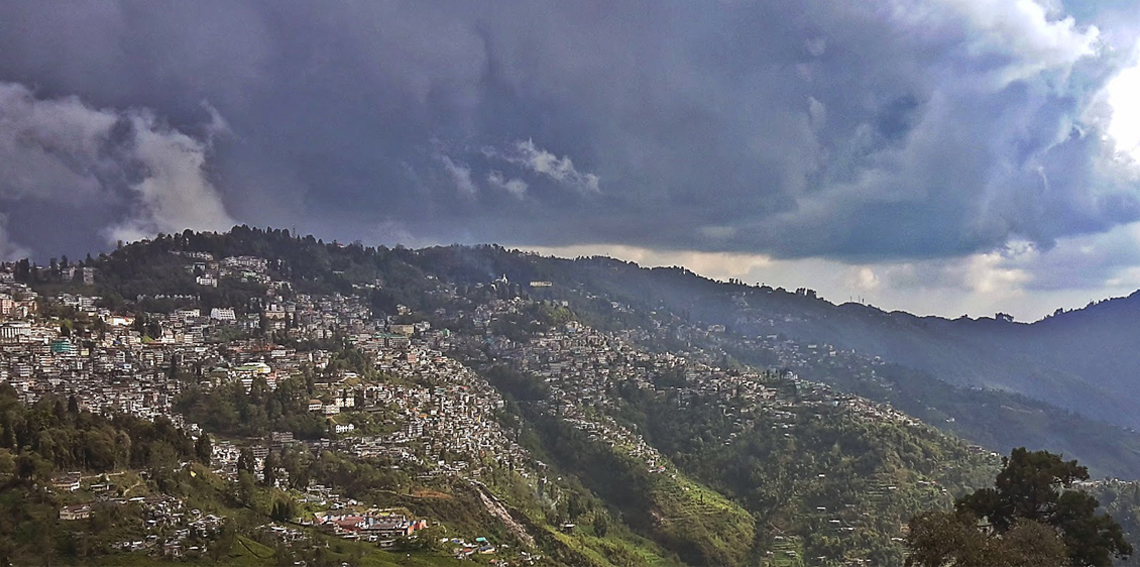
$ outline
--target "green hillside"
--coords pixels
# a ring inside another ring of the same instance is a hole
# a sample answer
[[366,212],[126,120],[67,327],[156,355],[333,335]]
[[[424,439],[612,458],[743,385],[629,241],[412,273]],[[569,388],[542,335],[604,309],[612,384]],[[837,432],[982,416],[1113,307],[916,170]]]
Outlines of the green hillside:
[[[261,471],[216,473],[203,466],[191,437],[169,425],[132,425],[126,450],[113,427],[75,433],[46,405],[8,409],[19,445],[7,452],[15,480],[1,495],[10,502],[32,499],[29,487],[70,469],[137,476],[137,490],[180,498],[186,506],[227,518],[226,530],[214,530],[199,547],[235,563],[260,564],[298,557],[319,565],[343,560],[363,565],[407,560],[448,565],[458,541],[480,539],[495,555],[470,559],[543,565],[902,565],[904,525],[919,511],[949,506],[955,496],[988,483],[997,467],[996,454],[1017,445],[1066,450],[1105,474],[1130,475],[1140,470],[1133,434],[1009,393],[950,385],[922,372],[826,343],[808,343],[773,330],[751,331],[758,312],[771,319],[818,320],[835,308],[807,295],[714,282],[677,269],[648,270],[606,258],[554,259],[487,246],[392,249],[328,243],[282,231],[238,227],[226,234],[184,233],[133,244],[89,262],[99,274],[94,287],[56,277],[48,270],[29,270],[23,277],[48,298],[63,293],[95,293],[102,308],[133,314],[139,335],[160,331],[166,315],[180,308],[230,308],[257,325],[209,337],[210,349],[241,340],[245,346],[291,349],[323,360],[277,381],[271,392],[261,380],[206,386],[211,369],[168,367],[169,375],[189,382],[172,406],[218,439],[239,446],[284,430],[305,443],[273,457],[289,483],[258,482]],[[449,377],[397,376],[357,345],[360,332],[302,341],[267,325],[266,296],[287,302],[297,298],[352,298],[385,323],[447,330],[441,351],[490,384],[507,401],[494,415],[503,437],[527,449],[525,460],[484,453],[474,464],[480,476],[442,470],[414,446],[412,458],[362,457],[334,445],[333,425],[353,424],[356,435],[385,436],[401,430],[392,406],[325,417],[308,409],[320,383],[350,374],[354,388],[450,388]],[[302,544],[284,545],[262,533],[273,520],[297,523],[308,509],[314,485],[366,507],[401,510],[432,521],[430,536],[401,542],[390,550],[333,538],[298,523]],[[161,560],[154,551],[112,548],[128,534],[61,525],[57,518],[48,530],[61,557],[80,562]],[[264,259],[262,278],[222,278],[214,288],[197,284],[189,252]],[[28,538],[69,500],[53,495],[10,528],[11,557],[27,557],[38,543]],[[42,315],[82,336],[100,333],[98,323],[45,299]],[[29,431],[41,431],[44,443],[18,440]],[[101,450],[89,455],[75,451],[88,441]],[[29,421],[22,412],[46,416]]]

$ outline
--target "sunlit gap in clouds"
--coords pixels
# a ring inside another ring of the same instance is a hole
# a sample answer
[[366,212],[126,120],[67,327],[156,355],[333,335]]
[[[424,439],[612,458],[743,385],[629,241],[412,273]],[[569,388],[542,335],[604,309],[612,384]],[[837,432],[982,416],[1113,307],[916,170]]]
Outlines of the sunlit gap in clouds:
[[1135,65],[1120,72],[1106,87],[1107,99],[1112,111],[1112,115],[1106,131],[1114,142],[1118,153],[1140,163],[1140,60]]

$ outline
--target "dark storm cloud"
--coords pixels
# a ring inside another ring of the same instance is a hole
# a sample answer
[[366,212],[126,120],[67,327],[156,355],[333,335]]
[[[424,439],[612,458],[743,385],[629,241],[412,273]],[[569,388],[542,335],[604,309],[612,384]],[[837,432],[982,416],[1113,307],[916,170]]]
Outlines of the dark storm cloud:
[[[134,124],[169,150],[111,160],[91,158],[82,147],[36,154],[45,164],[34,177],[0,193],[8,235],[0,244],[51,253],[52,248],[166,229],[180,222],[207,229],[224,220],[287,226],[346,240],[487,241],[542,245],[600,242],[683,249],[751,251],[789,257],[878,258],[955,256],[993,248],[1011,239],[1028,239],[1047,249],[1057,237],[1101,231],[1140,218],[1135,184],[1105,173],[1106,143],[1086,111],[1103,83],[1124,60],[1091,27],[1095,12],[1076,23],[1031,3],[988,0],[897,0],[865,3],[354,2],[10,3],[0,7],[0,81],[31,93],[33,106],[45,108],[65,99],[84,116]],[[78,213],[62,186],[107,202],[84,209],[71,235],[58,235],[22,218],[28,210]],[[222,198],[207,215],[186,215],[186,188]],[[114,132],[90,132],[66,122],[76,140],[107,144]],[[150,166],[126,181],[108,182],[142,160]]]

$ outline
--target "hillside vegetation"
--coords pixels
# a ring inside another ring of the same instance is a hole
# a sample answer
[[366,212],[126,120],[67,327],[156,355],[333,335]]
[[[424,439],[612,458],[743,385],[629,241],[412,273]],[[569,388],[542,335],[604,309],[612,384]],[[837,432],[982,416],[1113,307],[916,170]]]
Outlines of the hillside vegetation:
[[[226,234],[187,232],[133,244],[85,263],[99,273],[94,287],[25,271],[22,277],[43,293],[92,292],[106,308],[134,314],[143,332],[174,309],[226,307],[258,317],[270,286],[228,278],[209,288],[197,284],[187,252],[263,258],[279,296],[359,296],[375,316],[392,323],[423,323],[448,330],[447,353],[482,377],[508,400],[494,419],[538,460],[535,466],[501,465],[485,454],[481,479],[432,475],[430,468],[318,449],[279,455],[288,479],[322,484],[371,506],[403,508],[433,518],[448,533],[486,533],[501,543],[535,549],[551,565],[827,565],[902,565],[904,524],[917,512],[948,507],[954,498],[985,484],[997,468],[995,454],[1017,444],[1074,452],[1098,473],[1140,476],[1140,444],[1133,434],[1021,394],[969,387],[965,375],[916,356],[901,360],[872,347],[915,321],[862,308],[831,305],[807,293],[714,282],[681,269],[647,269],[605,258],[556,259],[489,246],[394,249],[328,243],[279,231],[238,227]],[[407,386],[408,380],[383,373],[345,335],[302,344],[281,333],[252,330],[239,338],[329,354],[324,368],[305,367],[270,390],[262,383],[186,387],[173,407],[215,435],[235,441],[285,430],[314,444],[333,438],[331,423],[307,410],[317,381],[348,373],[367,385]],[[117,456],[114,432],[54,432],[51,420],[30,427],[53,441],[16,449],[12,459],[134,474],[158,456],[171,473],[150,472],[144,484],[151,493],[207,499],[200,507],[251,519],[233,530],[232,542],[258,541],[250,527],[275,515],[292,486],[233,486],[191,460],[202,460],[185,434],[160,423],[159,448]],[[923,324],[923,333],[908,333],[897,348],[923,350],[922,340],[960,366],[970,366],[966,342],[942,338],[940,324]],[[982,352],[972,373],[990,376],[984,384],[1012,390],[1033,382],[1003,375],[1005,361]],[[382,435],[392,430],[383,409],[352,417],[361,434]],[[313,534],[314,546],[268,554],[249,542],[243,561],[275,560],[320,550],[321,535]],[[110,438],[108,456],[75,456],[75,440],[102,437]],[[422,562],[451,560],[429,545],[413,548]],[[1065,372],[1050,372],[1047,378],[1069,397],[1073,383]],[[209,369],[169,369],[195,383]],[[572,373],[551,360],[572,352]],[[858,349],[839,338],[863,332]],[[69,324],[95,324],[60,311]]]

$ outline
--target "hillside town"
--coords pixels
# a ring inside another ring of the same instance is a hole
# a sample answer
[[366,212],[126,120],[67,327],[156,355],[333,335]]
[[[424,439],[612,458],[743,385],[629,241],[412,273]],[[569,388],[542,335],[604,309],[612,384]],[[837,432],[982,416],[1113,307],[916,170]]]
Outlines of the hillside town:
[[[623,388],[667,393],[677,409],[714,407],[734,423],[723,444],[760,426],[791,439],[802,420],[830,416],[923,428],[921,423],[891,408],[799,378],[793,371],[806,351],[834,360],[834,349],[788,345],[782,370],[760,371],[725,364],[725,352],[716,347],[724,329],[695,327],[675,319],[653,320],[654,327],[601,331],[565,314],[567,302],[544,299],[550,281],[511,284],[504,275],[468,289],[441,285],[438,293],[455,301],[471,290],[485,298],[460,309],[441,308],[423,318],[396,304],[392,313],[374,312],[366,299],[370,286],[358,286],[354,293],[297,294],[288,281],[273,279],[272,260],[250,256],[215,258],[206,252],[181,252],[186,270],[202,288],[217,288],[219,282],[256,283],[266,294],[235,305],[202,305],[197,296],[135,298],[139,304],[163,300],[176,306],[165,312],[116,310],[99,296],[67,293],[43,297],[5,271],[0,274],[0,379],[13,387],[26,405],[50,397],[73,400],[80,409],[110,415],[123,412],[149,421],[162,417],[197,437],[209,429],[183,412],[179,401],[191,394],[201,396],[235,390],[252,397],[274,392],[288,382],[309,388],[302,410],[319,428],[310,431],[270,430],[259,436],[214,436],[210,465],[221,477],[238,484],[243,469],[265,472],[275,486],[290,493],[299,512],[287,519],[334,537],[390,548],[415,539],[418,532],[438,523],[431,517],[414,517],[400,509],[372,509],[323,485],[298,486],[272,457],[289,449],[316,455],[326,451],[387,462],[423,482],[459,481],[479,492],[490,513],[514,523],[485,487],[496,470],[513,470],[539,493],[547,492],[546,464],[532,456],[500,419],[506,400],[478,369],[503,363],[549,390],[540,409],[597,442],[643,464],[646,473],[678,478],[679,468],[635,430],[615,417]],[[155,516],[150,539],[122,541],[122,549],[174,556],[205,554],[220,520],[173,504],[151,505],[179,511]],[[130,495],[87,482],[66,477],[56,484],[70,493],[92,495],[59,511],[61,520],[85,519],[94,507],[133,501]],[[491,554],[528,564],[541,557],[526,549],[515,553],[475,532],[439,540],[458,557]],[[264,532],[284,542],[304,541],[310,536],[287,525],[267,524]],[[851,533],[861,524],[850,516],[819,510],[837,531]],[[94,285],[100,274],[86,268],[72,277]],[[662,339],[686,346],[672,351],[651,348]],[[524,527],[509,526],[521,542],[534,540]],[[173,535],[158,542],[157,535],[172,517]],[[533,329],[520,336],[514,329],[520,325]]]

